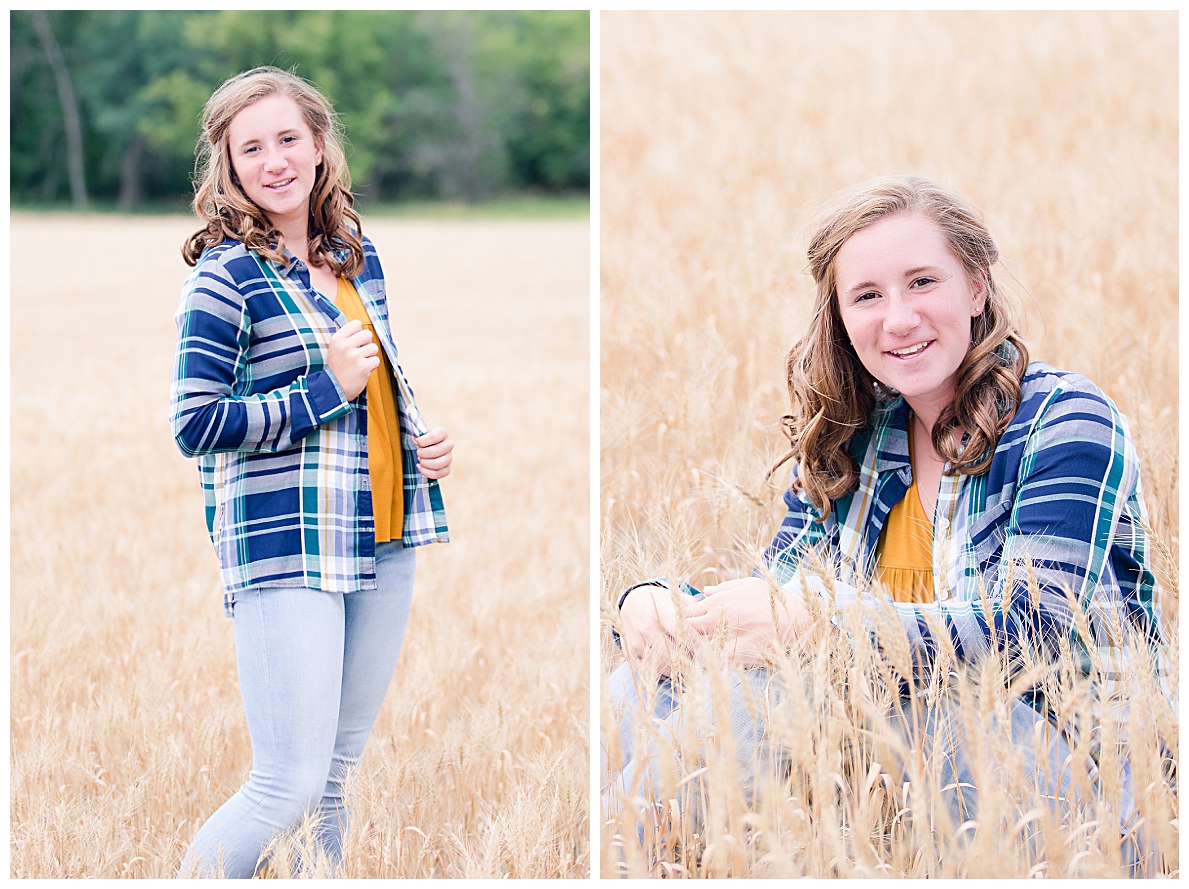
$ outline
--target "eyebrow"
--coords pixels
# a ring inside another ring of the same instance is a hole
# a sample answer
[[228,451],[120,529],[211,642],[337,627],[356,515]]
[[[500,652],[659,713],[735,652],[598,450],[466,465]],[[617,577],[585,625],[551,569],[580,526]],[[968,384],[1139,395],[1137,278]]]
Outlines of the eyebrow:
[[[904,273],[906,278],[911,278],[923,272],[932,272],[943,271],[941,267],[929,265],[921,265],[908,270]],[[866,281],[854,285],[846,289],[844,293],[848,295],[857,291],[877,287],[876,283],[871,281]]]
[[945,271],[941,267],[929,265],[923,265],[907,270],[906,277],[913,277],[923,272],[936,272]]
[[[296,127],[283,130],[276,134],[278,136],[283,136],[291,134],[300,134],[300,131]],[[243,141],[236,144],[240,145],[248,145],[262,140],[258,138],[254,137]]]

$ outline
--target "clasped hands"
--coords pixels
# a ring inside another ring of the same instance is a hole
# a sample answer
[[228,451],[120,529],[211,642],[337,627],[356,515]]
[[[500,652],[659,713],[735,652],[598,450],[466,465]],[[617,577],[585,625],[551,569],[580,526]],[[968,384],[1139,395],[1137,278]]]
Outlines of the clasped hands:
[[643,586],[630,591],[620,610],[620,634],[623,647],[630,660],[642,666],[649,651],[659,677],[671,673],[673,655],[678,644],[678,604],[682,607],[685,647],[693,653],[721,643],[734,666],[745,668],[765,662],[775,650],[787,650],[812,621],[799,592],[783,591],[777,595],[774,618],[773,595],[769,581],[763,578],[747,577],[707,587],[701,600],[658,586]]

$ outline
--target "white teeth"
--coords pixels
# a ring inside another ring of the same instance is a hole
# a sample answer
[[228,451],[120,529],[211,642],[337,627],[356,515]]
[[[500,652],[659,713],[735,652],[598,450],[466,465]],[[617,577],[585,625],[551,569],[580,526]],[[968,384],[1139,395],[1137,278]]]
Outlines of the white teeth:
[[926,347],[929,343],[921,343],[907,349],[899,350],[890,350],[891,354],[901,357],[907,357],[918,353]]

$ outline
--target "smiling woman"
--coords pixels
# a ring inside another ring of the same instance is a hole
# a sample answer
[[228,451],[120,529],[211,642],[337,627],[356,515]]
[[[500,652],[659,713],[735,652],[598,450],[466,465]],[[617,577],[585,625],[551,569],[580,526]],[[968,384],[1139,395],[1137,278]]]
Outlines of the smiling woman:
[[292,236],[304,231],[307,225],[310,197],[323,156],[323,138],[314,136],[296,103],[287,96],[275,94],[261,99],[241,110],[231,121],[228,131],[228,146],[235,177],[247,197],[259,207],[283,237],[287,232]]
[[931,429],[943,407],[953,400],[957,369],[969,350],[971,341],[970,319],[979,315],[985,307],[987,284],[981,271],[969,276],[946,244],[942,231],[926,215],[892,215],[853,235],[839,250],[835,262],[839,309],[845,330],[859,360],[872,375],[904,396],[927,429]]
[[[922,178],[901,177],[871,182],[837,195],[809,244],[808,260],[817,288],[812,324],[787,359],[792,412],[784,418],[795,468],[784,499],[789,511],[754,575],[698,590],[658,580],[632,587],[619,599],[619,628],[628,661],[608,680],[623,758],[620,773],[604,775],[608,810],[669,804],[693,824],[705,823],[698,788],[707,769],[678,755],[667,742],[683,732],[675,645],[706,653],[720,647],[742,671],[729,685],[729,728],[744,775],[761,765],[779,770],[788,756],[769,737],[771,714],[794,694],[772,667],[815,628],[814,612],[891,606],[899,638],[881,636],[878,650],[891,662],[906,648],[911,656],[894,665],[905,698],[891,719],[903,750],[920,751],[941,770],[940,794],[952,825],[976,821],[985,777],[974,764],[965,713],[936,688],[954,660],[963,668],[1002,657],[1014,690],[995,727],[1008,732],[1022,761],[1022,782],[1061,819],[1092,795],[1074,774],[1089,774],[1089,785],[1118,788],[1109,845],[1134,875],[1157,864],[1138,811],[1125,739],[1101,728],[1124,691],[1160,658],[1163,639],[1138,460],[1127,422],[1104,392],[1084,377],[1030,361],[1014,325],[1014,306],[992,275],[998,252],[977,210],[959,195]],[[1094,720],[1053,711],[1043,686],[1073,663],[1101,707]],[[651,796],[675,774],[680,801]],[[831,632],[848,625],[839,612]]]
[[[835,259],[837,299],[843,326],[859,361],[882,385],[899,392],[912,409],[910,443],[913,448],[916,488],[925,516],[932,516],[944,462],[932,448],[931,433],[942,410],[953,401],[958,369],[971,346],[971,319],[981,315],[987,299],[987,279],[980,269],[969,275],[947,245],[941,228],[926,216],[914,214],[891,215],[858,232],[843,244]],[[948,433],[960,445],[959,430]]]
[[348,778],[358,762],[395,669],[411,607],[415,546],[449,540],[437,480],[450,473],[453,446],[444,428],[426,429],[399,364],[390,326],[383,271],[371,242],[362,234],[332,110],[307,82],[274,68],[258,68],[233,78],[215,92],[204,111],[201,172],[193,207],[206,226],[187,240],[182,255],[195,268],[182,290],[171,406],[174,435],[181,451],[198,459],[209,533],[220,558],[227,614],[234,618],[238,675],[252,743],[253,767],[247,782],[201,827],[180,869],[183,875],[252,877],[274,837],[313,814],[319,845],[335,869],[341,868]]

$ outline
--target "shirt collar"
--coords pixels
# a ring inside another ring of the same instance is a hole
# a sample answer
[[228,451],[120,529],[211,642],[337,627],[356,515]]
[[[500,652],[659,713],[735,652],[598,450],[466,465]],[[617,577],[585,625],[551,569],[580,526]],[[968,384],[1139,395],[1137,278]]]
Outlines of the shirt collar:
[[[912,466],[908,437],[911,411],[901,395],[878,410],[873,423],[873,432],[877,445],[877,451],[875,461],[875,472],[879,474]],[[964,450],[969,439],[969,433],[964,433],[959,451]]]
[[[279,275],[286,278],[292,275],[296,270],[299,264],[304,269],[305,265],[286,247],[281,254],[288,262],[281,262],[273,260],[264,260],[271,263]],[[262,256],[258,258],[265,259]]]
[[[286,248],[281,254],[289,260],[287,265],[276,264],[279,273],[287,277],[293,273],[299,263],[303,269],[306,268],[305,264]],[[335,251],[334,254],[337,262],[341,263],[345,262],[350,252],[345,248]]]
[[909,451],[908,428],[910,409],[901,395],[880,409],[875,418],[873,433],[876,438],[877,448],[874,471],[879,474],[911,466],[911,460]]

